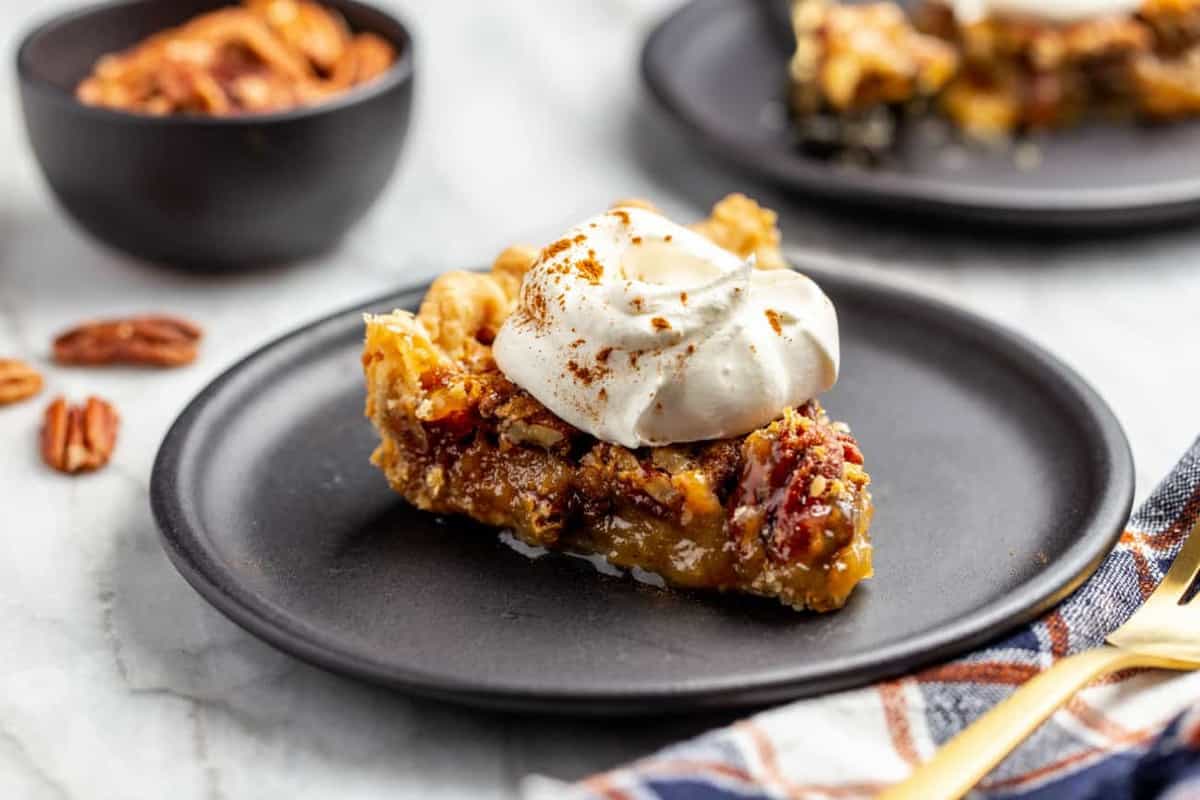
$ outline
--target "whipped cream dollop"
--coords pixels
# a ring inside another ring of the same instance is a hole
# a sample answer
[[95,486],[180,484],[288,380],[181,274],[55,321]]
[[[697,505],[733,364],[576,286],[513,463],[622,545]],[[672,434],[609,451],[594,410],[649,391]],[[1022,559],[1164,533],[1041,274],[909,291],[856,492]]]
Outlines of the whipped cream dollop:
[[1018,17],[1036,19],[1057,23],[1071,23],[1097,17],[1133,13],[1142,5],[1142,0],[947,0],[959,22],[967,24],[991,17]]
[[518,306],[502,327],[493,344],[494,358],[504,374],[562,419],[604,441],[635,447],[714,439],[744,434],[781,416],[783,408],[800,404],[833,386],[838,374],[839,344],[835,307],[813,281],[788,269],[764,270],[656,213],[636,208],[619,208],[582,223],[546,248],[524,279]]

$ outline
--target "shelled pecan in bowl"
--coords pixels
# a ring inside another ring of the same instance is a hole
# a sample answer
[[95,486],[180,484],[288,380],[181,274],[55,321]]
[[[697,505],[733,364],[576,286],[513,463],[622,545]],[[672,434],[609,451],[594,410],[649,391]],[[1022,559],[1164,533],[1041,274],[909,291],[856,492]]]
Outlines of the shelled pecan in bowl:
[[14,359],[6,359],[0,358],[0,406],[25,400],[39,393],[43,386],[43,380],[41,374],[25,362]]
[[381,77],[398,60],[396,45],[374,32],[354,32],[338,10],[305,0],[246,0],[240,5],[211,10],[173,28],[164,30],[123,51],[106,54],[97,61],[91,74],[77,86],[76,95],[83,104],[148,115],[189,114],[219,117],[283,111],[326,101],[338,94]]
[[41,436],[41,449],[44,462],[58,471],[71,474],[99,469],[107,464],[115,448],[120,417],[110,403],[95,396],[88,397],[84,404],[70,406],[64,397],[59,396],[46,408]]
[[161,315],[152,315],[84,323],[58,336],[54,341],[53,351],[55,360],[60,364],[77,365],[97,365],[122,364],[167,367],[183,366],[195,360],[203,333],[200,327],[184,319]]

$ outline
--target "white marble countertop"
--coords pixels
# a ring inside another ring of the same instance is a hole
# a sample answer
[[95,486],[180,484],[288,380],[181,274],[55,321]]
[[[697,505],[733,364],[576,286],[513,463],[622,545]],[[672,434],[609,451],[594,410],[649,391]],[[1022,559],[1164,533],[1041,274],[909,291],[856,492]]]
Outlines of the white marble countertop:
[[[635,61],[643,32],[667,4],[663,1],[400,3],[419,40],[416,118],[401,168],[385,197],[339,252],[313,262],[237,277],[189,276],[135,262],[103,249],[76,231],[55,208],[24,140],[11,68],[0,87],[0,355],[25,358],[46,369],[50,392],[99,393],[114,400],[126,420],[114,463],[101,473],[73,480],[50,472],[39,461],[35,442],[42,401],[0,411],[0,798],[161,798],[168,787],[173,800],[286,797],[514,797],[521,777],[534,771],[570,779],[619,762],[720,722],[718,718],[601,724],[478,713],[379,690],[308,667],[250,637],[205,604],[173,570],[159,548],[146,497],[151,462],[165,429],[194,393],[246,350],[317,315],[453,267],[482,264],[508,242],[543,240],[619,196],[646,195],[680,216],[694,216],[728,190],[742,189],[784,212],[786,238],[794,252],[939,294],[1024,331],[1078,369],[1112,405],[1128,432],[1136,458],[1140,499],[1200,431],[1200,227],[1087,241],[1022,242],[1017,235],[969,235],[913,229],[869,215],[823,212],[755,185],[686,146],[651,113],[640,90]],[[83,317],[165,309],[194,317],[209,331],[202,360],[192,367],[163,374],[56,369],[47,362],[51,335]],[[0,2],[3,49],[10,59],[20,30],[61,4]]]

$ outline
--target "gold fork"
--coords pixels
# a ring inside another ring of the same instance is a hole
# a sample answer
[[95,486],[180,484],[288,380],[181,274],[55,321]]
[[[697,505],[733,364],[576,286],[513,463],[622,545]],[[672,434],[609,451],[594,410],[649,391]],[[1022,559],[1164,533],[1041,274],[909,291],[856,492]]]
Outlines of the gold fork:
[[1185,595],[1200,569],[1200,520],[1196,522],[1163,581],[1134,616],[1107,637],[1106,645],[1059,660],[1052,668],[1035,677],[947,743],[905,781],[881,793],[880,800],[933,800],[962,797],[1057,709],[1093,679],[1120,670],[1137,667],[1188,670],[1200,669],[1200,614],[1186,609]]

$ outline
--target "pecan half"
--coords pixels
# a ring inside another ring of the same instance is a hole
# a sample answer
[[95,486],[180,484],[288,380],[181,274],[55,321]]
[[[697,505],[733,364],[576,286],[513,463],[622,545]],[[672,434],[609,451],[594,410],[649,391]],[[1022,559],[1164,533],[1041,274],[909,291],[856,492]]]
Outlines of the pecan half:
[[0,359],[0,405],[18,402],[29,398],[40,392],[43,386],[42,376],[30,366],[24,362],[13,359]]
[[93,396],[88,398],[84,404],[72,406],[60,395],[46,408],[41,436],[42,457],[46,464],[59,471],[71,474],[99,469],[107,464],[115,448],[119,419],[117,412],[108,402]]
[[202,331],[197,325],[184,319],[158,315],[99,321],[82,324],[60,335],[55,339],[53,348],[55,360],[62,364],[90,365],[125,364],[170,367],[187,365],[196,359]]

